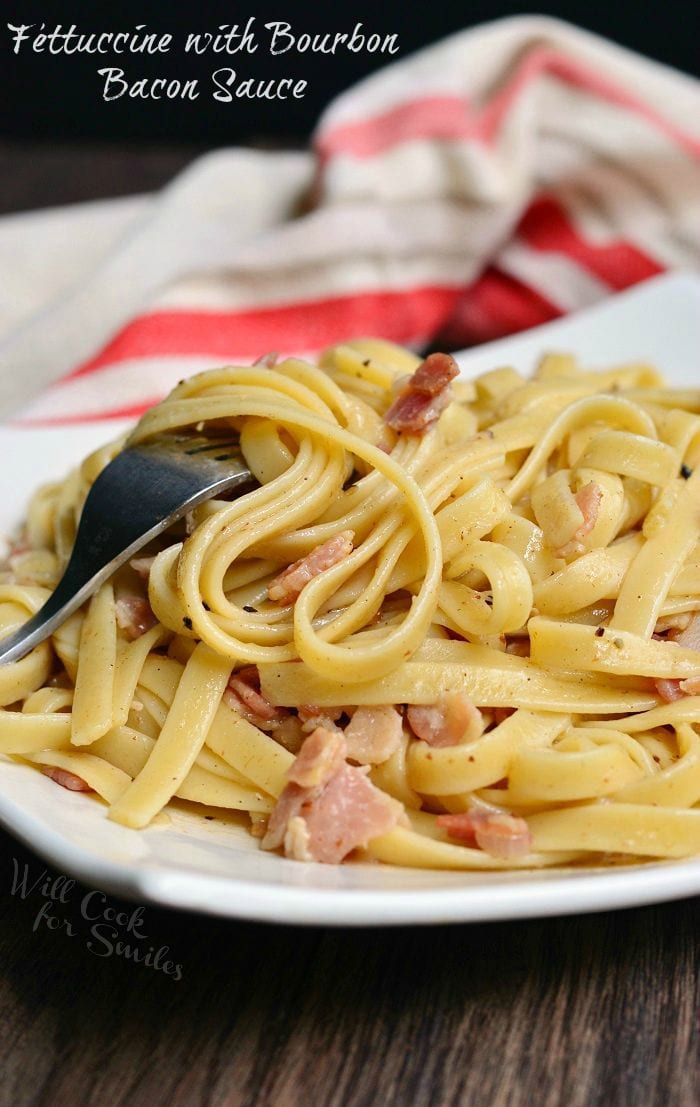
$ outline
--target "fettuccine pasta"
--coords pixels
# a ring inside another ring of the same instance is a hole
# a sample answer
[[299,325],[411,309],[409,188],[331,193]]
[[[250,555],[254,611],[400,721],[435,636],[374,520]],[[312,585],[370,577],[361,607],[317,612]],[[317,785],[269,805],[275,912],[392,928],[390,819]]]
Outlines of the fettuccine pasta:
[[237,438],[256,485],[242,496],[210,500],[143,550],[53,635],[22,660],[0,668],[0,753],[36,766],[66,788],[94,792],[114,821],[138,830],[175,799],[240,813],[264,847],[303,861],[337,862],[351,857],[426,868],[507,869],[691,856],[700,851],[700,393],[670,388],[644,363],[587,372],[570,355],[547,354],[530,380],[506,366],[465,382],[447,354],[421,358],[381,340],[356,340],[328,349],[316,367],[294,358],[207,371],[184,381],[142,418],[129,437],[93,453],[75,472],[35,493],[0,579],[0,632],[8,634],[39,608],[54,588],[70,555],[83,502],[96,475],[122,447],[174,429]]

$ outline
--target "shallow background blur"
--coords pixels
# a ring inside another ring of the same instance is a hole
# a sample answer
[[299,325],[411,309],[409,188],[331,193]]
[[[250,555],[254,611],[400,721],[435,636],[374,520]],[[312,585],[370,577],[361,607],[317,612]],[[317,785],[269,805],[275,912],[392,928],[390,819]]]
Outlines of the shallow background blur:
[[[629,0],[552,0],[524,6],[509,0],[453,0],[410,6],[407,0],[358,0],[335,7],[322,0],[270,0],[261,6],[250,1],[206,0],[175,5],[165,0],[124,0],[110,7],[91,0],[3,0],[0,29],[0,214],[46,206],[48,182],[52,205],[157,190],[205,149],[239,144],[278,148],[304,147],[322,110],[338,93],[392,60],[385,54],[339,52],[335,55],[285,53],[271,57],[265,22],[289,22],[294,34],[350,33],[358,22],[367,34],[397,35],[400,48],[395,60],[461,29],[506,16],[532,13],[533,9],[572,22],[649,56],[694,74],[700,74],[700,6],[677,0],[642,6]],[[146,30],[174,35],[168,55],[53,56],[24,48],[15,56],[9,25],[35,24],[34,33],[43,29],[47,34],[59,23],[64,31],[74,24],[80,32],[129,31],[143,23]],[[235,67],[239,80],[291,77],[309,82],[303,100],[242,100],[222,104],[212,98],[211,72],[221,66]],[[199,79],[200,97],[196,100],[101,99],[104,80],[96,70],[110,66],[121,68],[130,82],[140,78]],[[221,24],[244,26],[252,15],[259,46],[255,54],[184,55],[184,44],[189,33],[216,32]]]

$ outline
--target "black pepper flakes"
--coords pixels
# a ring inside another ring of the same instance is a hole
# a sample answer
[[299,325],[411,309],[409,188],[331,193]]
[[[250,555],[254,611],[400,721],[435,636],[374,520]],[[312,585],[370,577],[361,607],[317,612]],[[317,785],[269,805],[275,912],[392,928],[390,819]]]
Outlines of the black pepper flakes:
[[595,632],[595,636],[597,637],[601,637],[603,636],[605,632],[605,628],[602,626],[598,626]]
[[242,610],[248,613],[258,613],[256,608],[252,606],[248,605],[244,605]]
[[689,466],[683,463],[680,468],[680,477],[685,480],[689,479],[692,475],[693,471]]
[[193,630],[193,624],[191,618],[186,615],[183,619],[183,625],[189,630]]

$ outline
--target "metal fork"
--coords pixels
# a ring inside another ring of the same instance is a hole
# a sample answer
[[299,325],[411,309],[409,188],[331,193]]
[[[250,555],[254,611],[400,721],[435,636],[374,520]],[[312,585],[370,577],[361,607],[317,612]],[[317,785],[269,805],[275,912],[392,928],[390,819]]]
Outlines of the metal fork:
[[45,639],[122,565],[149,541],[164,531],[187,512],[219,492],[236,489],[239,495],[257,484],[242,457],[237,439],[168,431],[120,452],[96,478],[85,501],[71,557],[64,573],[55,590],[39,611],[13,633],[0,642],[0,665],[18,660]]

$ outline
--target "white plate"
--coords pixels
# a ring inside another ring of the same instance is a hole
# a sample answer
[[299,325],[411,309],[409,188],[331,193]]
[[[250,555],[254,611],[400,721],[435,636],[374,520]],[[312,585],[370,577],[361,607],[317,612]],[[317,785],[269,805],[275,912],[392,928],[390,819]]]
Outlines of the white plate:
[[[575,913],[658,902],[700,892],[700,861],[650,863],[622,868],[483,874],[436,872],[369,865],[322,866],[302,864],[259,851],[257,843],[239,826],[174,810],[163,824],[137,833],[110,822],[98,802],[59,788],[32,769],[0,758],[0,819],[6,827],[59,869],[95,886],[135,899],[233,917],[282,922],[343,925],[440,923]],[[575,351],[589,366],[608,366],[622,359],[651,359],[675,382],[696,385],[700,350],[700,279],[687,276],[660,277],[577,315],[465,353],[459,360],[467,375],[507,362],[528,373],[543,350]],[[40,481],[54,476],[120,428],[113,424],[36,430],[0,429],[1,455],[12,460],[12,481],[1,500],[0,532],[20,518],[29,493]]]

